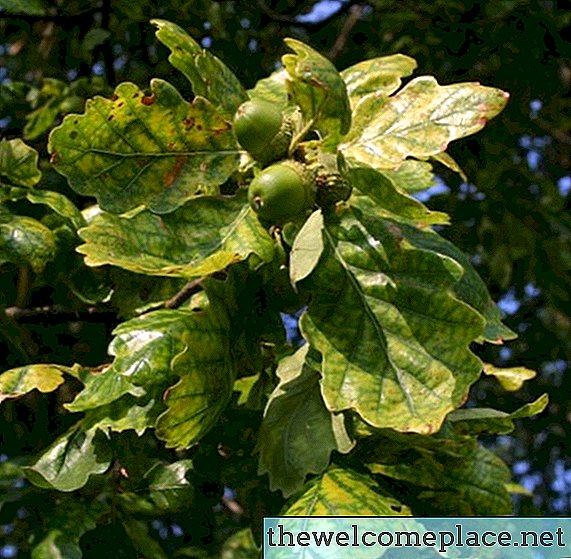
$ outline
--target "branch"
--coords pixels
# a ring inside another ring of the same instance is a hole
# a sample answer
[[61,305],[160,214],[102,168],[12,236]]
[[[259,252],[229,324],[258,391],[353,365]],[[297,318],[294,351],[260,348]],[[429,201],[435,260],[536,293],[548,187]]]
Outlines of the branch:
[[202,282],[204,278],[199,278],[188,283],[178,292],[164,303],[164,308],[169,309],[175,309],[179,307],[186,301],[192,297],[195,294],[203,290]]
[[63,23],[76,20],[79,18],[86,17],[100,12],[100,8],[91,8],[73,15],[52,13],[54,14],[44,14],[40,15],[38,14],[20,13],[0,12],[0,20],[4,19],[11,20],[19,20],[32,23],[42,21],[49,21],[59,23]]
[[106,322],[117,322],[117,316],[115,312],[97,309],[93,307],[80,311],[72,311],[60,305],[49,306],[32,308],[31,309],[14,306],[5,309],[5,315],[18,322],[23,322],[59,324],[70,322],[91,322],[95,323]]
[[328,54],[328,59],[333,60],[341,53],[345,46],[348,38],[352,30],[356,24],[361,18],[365,11],[365,6],[362,4],[351,5],[350,7],[348,16],[334,44],[331,48]]

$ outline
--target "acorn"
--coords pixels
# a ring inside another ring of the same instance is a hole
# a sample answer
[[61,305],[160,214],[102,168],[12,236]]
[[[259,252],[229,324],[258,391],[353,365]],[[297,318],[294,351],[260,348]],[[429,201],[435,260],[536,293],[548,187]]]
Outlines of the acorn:
[[298,216],[313,206],[315,198],[315,183],[313,173],[302,164],[292,160],[286,160],[269,166],[259,173],[251,182],[248,192],[248,198],[250,205],[262,221],[274,224],[282,224]]
[[233,125],[236,138],[241,147],[248,151],[257,162],[262,166],[285,157],[293,134],[293,126],[290,117],[283,114],[279,107],[267,101],[259,99],[252,99],[239,106],[234,118]]

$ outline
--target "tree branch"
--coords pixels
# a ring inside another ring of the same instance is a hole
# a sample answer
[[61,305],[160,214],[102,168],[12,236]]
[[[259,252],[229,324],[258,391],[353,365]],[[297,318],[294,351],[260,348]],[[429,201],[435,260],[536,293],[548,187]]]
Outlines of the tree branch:
[[348,16],[334,44],[331,48],[328,54],[328,59],[333,60],[341,53],[345,46],[348,38],[352,30],[364,13],[366,7],[362,4],[351,5],[350,7]]

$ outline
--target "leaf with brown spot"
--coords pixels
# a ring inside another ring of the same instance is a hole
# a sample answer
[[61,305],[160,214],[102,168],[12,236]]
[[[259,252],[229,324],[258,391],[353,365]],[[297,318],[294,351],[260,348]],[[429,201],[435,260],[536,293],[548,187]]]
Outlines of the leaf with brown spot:
[[169,213],[194,197],[219,194],[219,188],[238,167],[239,151],[229,123],[209,101],[196,97],[191,105],[184,100],[173,86],[162,80],[152,80],[151,85],[152,95],[144,96],[133,83],[124,83],[118,86],[112,98],[95,97],[87,102],[85,114],[66,117],[61,126],[53,130],[48,144],[55,168],[67,177],[72,188],[81,194],[95,196],[104,210],[120,214],[142,205],[158,213]]

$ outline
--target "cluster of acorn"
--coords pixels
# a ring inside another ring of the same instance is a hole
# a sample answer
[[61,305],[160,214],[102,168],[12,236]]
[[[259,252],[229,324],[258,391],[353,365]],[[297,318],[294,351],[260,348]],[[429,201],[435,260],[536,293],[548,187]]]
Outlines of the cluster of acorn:
[[292,118],[284,114],[272,103],[258,99],[253,99],[242,104],[238,109],[234,118],[234,132],[239,143],[257,162],[263,168],[252,180],[248,189],[248,199],[251,207],[258,215],[261,221],[272,224],[282,224],[299,216],[316,205],[323,207],[349,197],[351,189],[337,170],[337,163],[330,161],[331,155],[318,156],[316,150],[313,154],[297,152],[297,158],[287,158],[293,134]]

